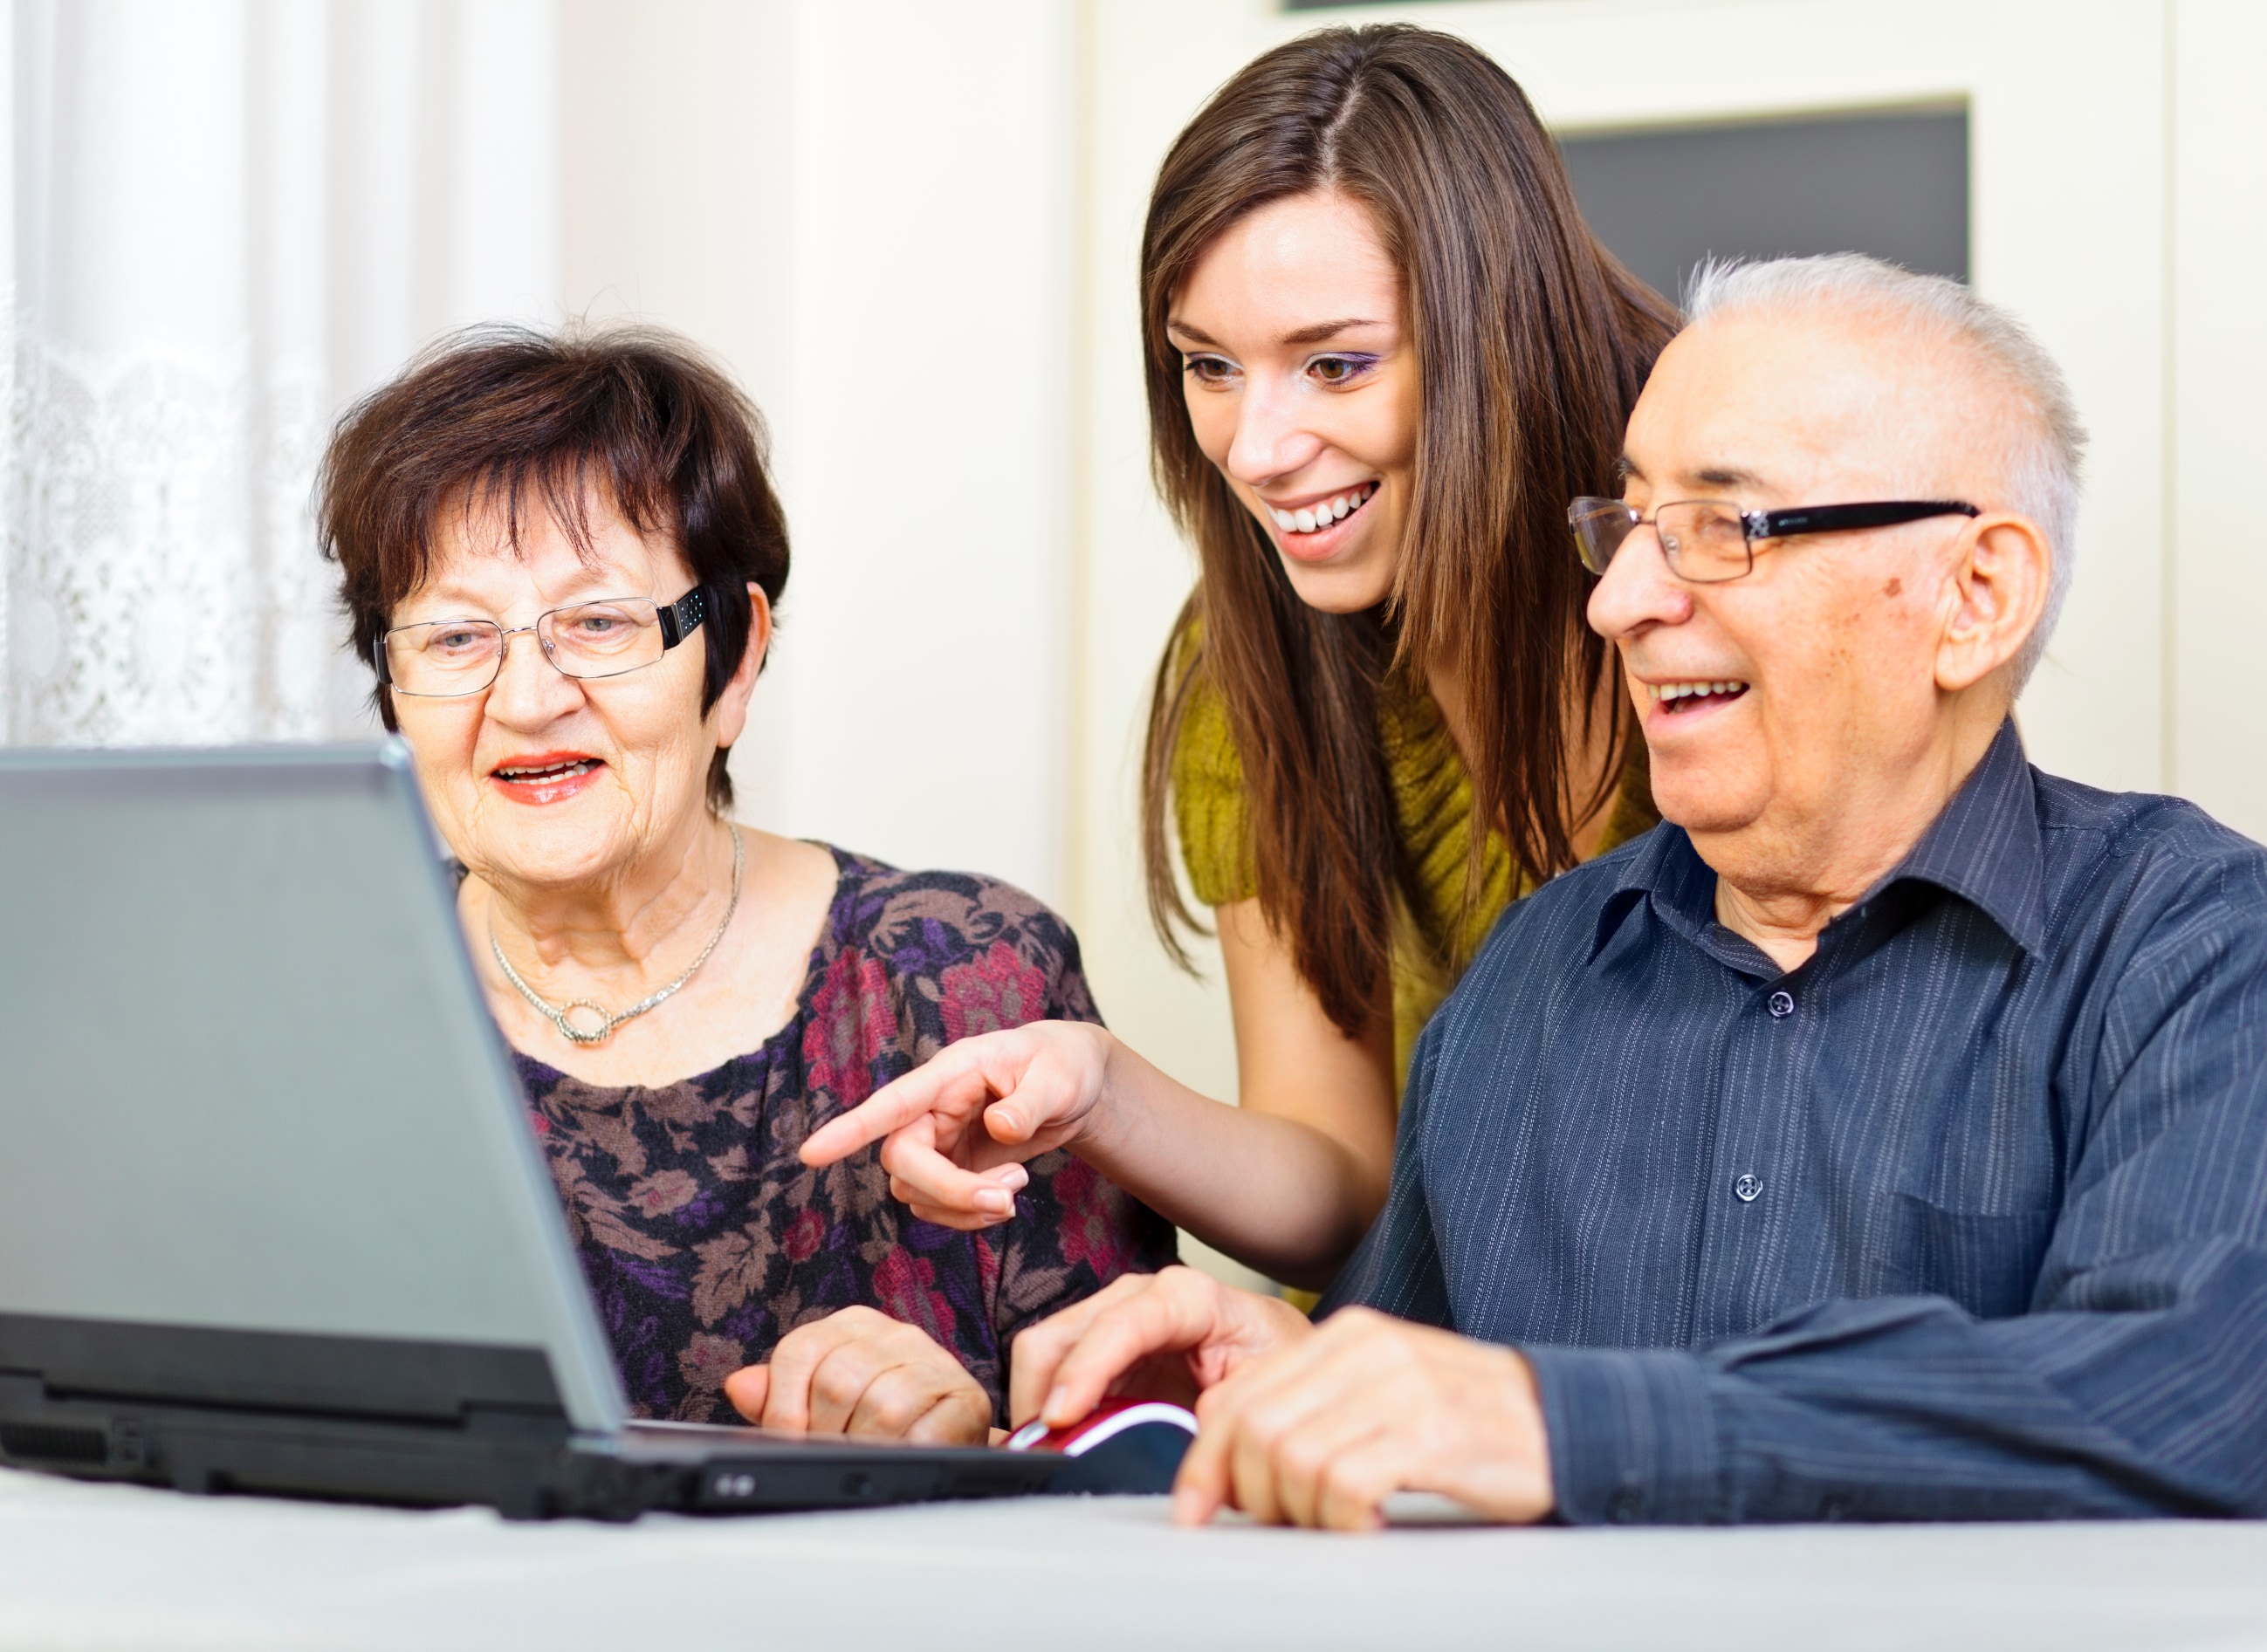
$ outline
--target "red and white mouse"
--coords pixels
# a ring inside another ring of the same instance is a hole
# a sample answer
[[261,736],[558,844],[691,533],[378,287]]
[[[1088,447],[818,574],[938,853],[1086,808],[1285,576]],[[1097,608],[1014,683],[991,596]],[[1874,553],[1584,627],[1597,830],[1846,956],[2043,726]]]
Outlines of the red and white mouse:
[[1016,1430],[1003,1444],[1010,1451],[1056,1453],[1071,1459],[1050,1487],[1056,1493],[1141,1494],[1169,1492],[1180,1461],[1198,1431],[1198,1419],[1187,1408],[1166,1402],[1113,1397],[1075,1422],[1053,1430],[1037,1420]]

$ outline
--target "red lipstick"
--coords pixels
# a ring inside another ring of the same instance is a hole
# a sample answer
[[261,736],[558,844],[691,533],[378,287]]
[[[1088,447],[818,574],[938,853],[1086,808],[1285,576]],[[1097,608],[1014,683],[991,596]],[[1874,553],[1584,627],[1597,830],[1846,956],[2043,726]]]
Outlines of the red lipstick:
[[489,780],[503,795],[521,803],[539,806],[562,801],[580,793],[594,781],[605,766],[603,761],[581,752],[555,751],[511,757],[490,771]]

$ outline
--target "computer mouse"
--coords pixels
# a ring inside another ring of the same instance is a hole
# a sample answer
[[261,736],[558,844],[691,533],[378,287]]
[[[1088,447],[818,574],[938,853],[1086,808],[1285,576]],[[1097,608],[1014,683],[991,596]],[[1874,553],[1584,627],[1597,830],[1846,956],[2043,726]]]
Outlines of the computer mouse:
[[1170,1491],[1178,1466],[1199,1428],[1197,1417],[1186,1408],[1166,1402],[1121,1398],[1107,1400],[1077,1422],[1053,1430],[1038,1420],[1017,1430],[1004,1444],[1009,1451],[1060,1453],[1067,1461],[1048,1487],[1054,1495],[1156,1494]]

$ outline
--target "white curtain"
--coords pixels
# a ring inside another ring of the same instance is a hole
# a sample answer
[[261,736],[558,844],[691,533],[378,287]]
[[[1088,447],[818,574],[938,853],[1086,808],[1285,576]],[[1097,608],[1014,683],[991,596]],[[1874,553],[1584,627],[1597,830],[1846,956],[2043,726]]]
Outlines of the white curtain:
[[558,252],[556,19],[549,0],[20,0],[7,8],[4,138],[0,392],[0,742],[83,745],[317,739],[365,728],[366,672],[340,652],[332,571],[316,557],[307,506],[314,470],[334,416],[444,327],[498,317],[555,319]]

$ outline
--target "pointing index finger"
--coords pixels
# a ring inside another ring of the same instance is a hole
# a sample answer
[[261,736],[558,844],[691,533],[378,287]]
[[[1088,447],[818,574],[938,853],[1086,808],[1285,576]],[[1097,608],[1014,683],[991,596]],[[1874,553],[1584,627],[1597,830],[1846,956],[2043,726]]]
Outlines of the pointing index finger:
[[973,1078],[979,1096],[989,1093],[982,1076],[950,1047],[926,1064],[891,1082],[859,1106],[825,1123],[810,1136],[799,1150],[799,1158],[808,1167],[819,1168],[836,1162],[913,1122],[937,1111],[955,1081]]

